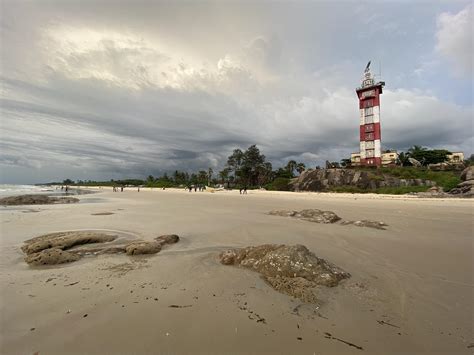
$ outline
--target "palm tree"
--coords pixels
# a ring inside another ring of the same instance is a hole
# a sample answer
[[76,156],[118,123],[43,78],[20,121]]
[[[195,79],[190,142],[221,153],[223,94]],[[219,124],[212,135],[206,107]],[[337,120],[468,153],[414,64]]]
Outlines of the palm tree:
[[205,182],[207,179],[207,172],[203,170],[202,170],[198,172],[198,180],[200,184],[205,183]]
[[219,172],[219,176],[221,179],[222,184],[223,184],[227,181],[229,176],[230,168],[224,168],[223,170]]
[[208,186],[212,185],[211,184],[211,182],[213,171],[213,169],[209,167],[208,170]]

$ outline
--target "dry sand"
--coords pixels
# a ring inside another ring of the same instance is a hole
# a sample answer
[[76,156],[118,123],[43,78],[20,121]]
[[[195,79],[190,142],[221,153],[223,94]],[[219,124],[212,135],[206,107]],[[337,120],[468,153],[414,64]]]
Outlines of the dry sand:
[[[369,195],[252,192],[242,196],[237,192],[198,193],[173,190],[126,190],[121,194],[103,188],[100,194],[80,196],[81,203],[70,205],[1,207],[1,338],[0,353],[7,354],[321,354],[470,354],[474,351],[473,319],[473,200],[397,198]],[[352,277],[334,288],[321,288],[319,305],[307,304],[271,289],[255,272],[218,263],[218,253],[228,248],[258,245],[263,243],[304,244],[317,255],[351,273]],[[25,264],[20,248],[24,240],[46,233],[79,229],[106,229],[131,233],[147,241],[161,234],[179,234],[181,241],[153,256],[102,255],[55,267],[32,268]],[[313,208],[333,211],[346,220],[374,219],[388,223],[387,230],[328,224],[320,224],[266,214],[273,209],[299,210]]]

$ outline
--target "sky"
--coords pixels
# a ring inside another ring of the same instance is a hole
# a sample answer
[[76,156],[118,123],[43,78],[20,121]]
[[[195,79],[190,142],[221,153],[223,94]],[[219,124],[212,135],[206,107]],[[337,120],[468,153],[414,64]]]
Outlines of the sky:
[[155,176],[176,170],[192,171],[212,169],[216,172],[223,168],[232,150],[256,144],[276,169],[292,158],[311,167],[347,157],[358,150],[359,128],[358,100],[355,92],[367,63],[371,59],[373,73],[386,83],[381,100],[382,148],[404,150],[415,144],[464,152],[466,157],[473,153],[473,6],[471,1],[278,1],[188,1],[76,0],[48,1],[0,0],[0,83],[0,183],[32,183],[62,180],[68,178],[102,180]]

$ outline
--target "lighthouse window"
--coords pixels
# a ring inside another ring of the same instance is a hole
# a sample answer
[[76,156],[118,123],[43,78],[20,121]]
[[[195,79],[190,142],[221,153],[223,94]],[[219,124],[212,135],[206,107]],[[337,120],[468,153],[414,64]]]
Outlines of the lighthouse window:
[[364,103],[364,108],[374,107],[373,106],[373,100],[371,99],[367,100],[365,100]]
[[366,133],[365,136],[365,140],[373,140],[374,138],[374,134],[372,133]]
[[373,115],[373,107],[366,107],[364,110],[364,112],[365,116],[369,116]]

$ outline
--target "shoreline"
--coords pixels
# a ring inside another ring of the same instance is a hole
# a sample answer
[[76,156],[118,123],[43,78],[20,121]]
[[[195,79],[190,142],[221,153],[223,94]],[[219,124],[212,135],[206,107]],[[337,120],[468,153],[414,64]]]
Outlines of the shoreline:
[[[473,198],[463,197],[438,197],[436,196],[430,197],[411,195],[380,194],[372,193],[354,193],[332,192],[318,192],[302,191],[298,192],[292,191],[280,191],[258,190],[248,190],[247,195],[270,195],[296,197],[306,196],[307,197],[316,197],[343,198],[372,199],[391,200],[389,199],[400,200],[429,201],[435,200],[438,201],[473,201]],[[226,190],[193,192],[188,191],[184,188],[166,188],[164,191],[162,188],[144,187],[140,187],[140,192],[165,192],[170,191],[188,193],[188,194],[203,193],[239,195],[239,189]],[[92,189],[98,192],[112,191],[112,187],[88,186],[77,186],[81,189]],[[137,187],[127,187],[123,190],[128,191],[137,190]]]

